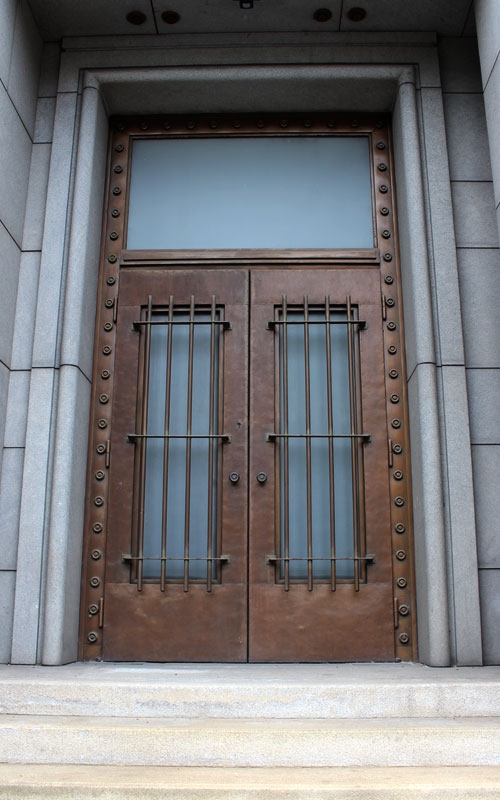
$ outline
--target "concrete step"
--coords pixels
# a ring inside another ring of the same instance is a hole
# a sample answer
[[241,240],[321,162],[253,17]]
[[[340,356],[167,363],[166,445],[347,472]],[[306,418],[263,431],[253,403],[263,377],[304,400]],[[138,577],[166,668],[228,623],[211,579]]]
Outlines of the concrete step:
[[0,800],[95,800],[179,800],[431,800],[500,800],[500,769],[495,767],[393,768],[389,770],[381,768],[245,769],[223,768],[113,767],[78,766],[0,765]]
[[51,667],[0,666],[0,714],[110,716],[160,718],[288,718],[292,719],[423,718],[485,717],[498,715],[500,707],[500,667],[435,669],[415,664],[379,664],[203,665],[99,664],[93,663]]
[[108,717],[5,715],[0,718],[0,762],[24,764],[58,764],[134,765],[180,767],[285,767],[496,766],[500,766],[500,719],[492,717],[451,719],[238,719],[176,719]]

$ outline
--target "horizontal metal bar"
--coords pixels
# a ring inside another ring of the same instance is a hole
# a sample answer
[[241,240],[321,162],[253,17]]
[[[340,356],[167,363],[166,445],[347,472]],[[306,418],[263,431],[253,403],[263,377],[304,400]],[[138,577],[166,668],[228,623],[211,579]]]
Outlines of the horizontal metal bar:
[[371,563],[375,563],[375,554],[368,554],[364,556],[346,557],[305,557],[301,558],[285,557],[279,557],[275,555],[265,555],[265,561],[266,565],[276,562],[282,562],[301,561],[299,562],[320,561],[334,562],[341,561],[354,562],[365,561]]
[[181,435],[173,434],[145,434],[131,433],[127,435],[128,441],[133,442],[143,439],[206,439],[206,440],[213,439],[219,439],[224,443],[231,443],[232,440],[231,435],[225,434],[202,434],[198,435],[194,434],[185,434]]
[[344,320],[310,320],[304,321],[306,320],[299,321],[286,319],[288,320],[274,320],[266,322],[266,330],[274,330],[279,325],[332,325],[358,325],[361,329],[365,329],[367,324],[365,320],[348,319]]
[[188,326],[193,323],[195,326],[202,325],[213,325],[211,324],[221,325],[224,330],[232,330],[232,323],[227,320],[196,320],[196,317],[193,322],[176,320],[169,321],[153,320],[145,320],[135,321],[131,324],[134,330],[138,330],[142,326],[164,326],[181,325]]
[[265,440],[269,442],[275,441],[277,439],[291,439],[289,438],[300,439],[355,439],[357,438],[362,439],[366,442],[371,442],[371,434],[291,434],[289,433],[283,434],[271,432],[266,434]]
[[231,564],[232,559],[231,555],[222,555],[219,557],[180,557],[176,558],[168,557],[151,557],[133,556],[127,552],[121,555],[123,562],[138,561],[150,561],[161,562],[174,561],[178,562],[193,561],[197,561],[208,562],[217,561]]

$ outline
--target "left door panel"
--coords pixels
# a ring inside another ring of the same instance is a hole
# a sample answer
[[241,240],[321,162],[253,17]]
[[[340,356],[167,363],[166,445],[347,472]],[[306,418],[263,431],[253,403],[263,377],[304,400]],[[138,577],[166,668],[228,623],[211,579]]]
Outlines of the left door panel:
[[104,605],[103,658],[107,660],[154,661],[245,661],[247,657],[247,474],[248,274],[231,270],[206,272],[128,268],[121,271],[116,344],[115,381],[110,448],[108,527]]

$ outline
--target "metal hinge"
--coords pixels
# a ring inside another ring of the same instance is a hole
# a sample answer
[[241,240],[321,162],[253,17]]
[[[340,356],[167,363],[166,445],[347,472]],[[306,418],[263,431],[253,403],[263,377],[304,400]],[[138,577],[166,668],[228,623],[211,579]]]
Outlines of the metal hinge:
[[103,628],[104,606],[104,597],[100,597],[99,608],[99,612],[98,624],[99,628]]
[[382,294],[382,319],[385,321],[387,318],[387,307],[386,298],[384,294]]
[[397,597],[394,597],[394,605],[393,609],[394,613],[394,628],[398,630],[399,624],[399,602]]
[[388,438],[388,464],[391,469],[393,466],[393,449],[392,439]]
[[110,456],[111,448],[110,439],[108,439],[106,443],[105,458],[105,467],[109,469],[110,465]]

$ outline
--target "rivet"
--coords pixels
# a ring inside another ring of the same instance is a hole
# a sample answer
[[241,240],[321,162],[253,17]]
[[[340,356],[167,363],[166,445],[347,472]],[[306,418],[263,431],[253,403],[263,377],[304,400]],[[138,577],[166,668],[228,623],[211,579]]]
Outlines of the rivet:
[[94,615],[98,613],[99,609],[99,605],[95,603],[91,603],[93,604],[90,604],[88,609],[89,615]]
[[[108,257],[108,262],[111,263],[116,263],[117,259],[117,256],[114,254],[110,254]],[[108,282],[109,284],[109,281]]]
[[335,123],[334,120],[328,120],[327,123],[326,122],[328,128],[333,128],[335,127]]
[[395,393],[393,394],[391,394],[390,399],[391,403],[395,404],[399,403],[400,399],[399,395]]
[[108,403],[109,399],[109,395],[104,393],[99,396],[99,401],[101,404],[105,404]]
[[401,454],[403,450],[402,445],[398,443],[394,443],[392,447],[392,448],[394,454],[399,455]]
[[87,637],[88,642],[91,643],[95,643],[98,639],[98,634],[95,632],[90,632]]
[[236,129],[242,128],[241,127],[241,122],[238,120],[234,120],[232,123],[232,127]]
[[114,172],[118,174],[122,173],[123,171],[123,167],[120,165],[116,165],[114,168]]
[[257,128],[262,129],[265,125],[265,121],[261,119],[259,119],[258,121],[257,119],[256,126]]
[[104,355],[108,355],[111,354],[112,350],[113,349],[109,346],[107,345],[102,348],[102,352]]
[[123,122],[120,122],[116,124],[116,130],[121,131],[125,130],[125,126]]
[[401,643],[402,644],[408,644],[410,640],[410,638],[408,634],[406,633],[401,633],[399,636],[399,640]]
[[95,474],[95,479],[99,481],[101,481],[105,478],[105,474],[104,471],[100,470],[97,470]]
[[400,470],[396,470],[393,472],[393,476],[395,480],[399,481],[403,480],[404,476],[403,472]]
[[398,587],[403,589],[407,587],[407,580],[403,577],[401,577],[397,579],[397,583]]
[[210,128],[213,129],[217,129],[218,125],[218,124],[217,120],[211,120],[209,124]]
[[378,170],[382,172],[386,171],[387,169],[387,164],[383,163],[380,163],[378,166]]
[[377,149],[381,150],[385,150],[386,146],[384,142],[382,141],[378,141],[376,145]]
[[97,496],[94,500],[94,505],[97,507],[101,507],[104,503],[104,498],[100,496]]
[[381,234],[384,239],[389,239],[391,236],[391,232],[388,230],[386,229],[382,231],[382,234]]
[[384,194],[388,192],[388,186],[384,184],[383,184],[379,186],[379,191]]
[[112,298],[107,298],[105,302],[105,306],[108,308],[112,308],[114,304],[114,299]]
[[93,532],[97,534],[101,533],[103,529],[102,523],[98,522],[96,522],[93,526]]
[[120,187],[114,187],[112,191],[113,191],[113,195],[120,195],[122,190],[121,189]]
[[405,525],[402,523],[397,523],[395,526],[395,532],[401,535],[405,533],[406,531]]
[[402,616],[406,616],[409,614],[410,610],[409,606],[405,604],[399,606],[399,614]]
[[398,507],[403,507],[405,504],[405,500],[403,497],[399,496],[398,495],[395,499],[395,505]]
[[109,276],[107,279],[107,284],[110,285],[114,285],[116,281],[116,277],[114,276]]
[[97,577],[92,577],[90,580],[90,584],[92,588],[97,588],[99,587],[101,583],[100,579],[96,576]]
[[397,353],[397,347],[394,345],[390,345],[388,348],[388,353],[392,355],[398,354]]
[[351,122],[351,126],[352,128],[356,128],[359,127],[359,121],[357,119],[353,119]]
[[115,146],[115,151],[118,152],[123,152],[124,150],[124,145],[120,143]]
[[107,420],[105,419],[99,419],[98,423],[98,427],[101,429],[106,429],[108,424]]
[[305,128],[309,128],[312,127],[312,121],[308,119],[304,120],[303,124]]
[[140,129],[144,131],[149,129],[149,124],[146,122],[144,121],[140,123]]
[[163,126],[164,130],[170,130],[172,126],[172,124],[169,120],[165,120],[167,121],[164,121]]
[[397,418],[394,418],[391,422],[391,424],[392,428],[397,429],[401,428],[401,420]]
[[387,306],[392,308],[395,304],[395,300],[391,297],[387,297],[389,298],[386,298],[386,304]]
[[398,549],[395,554],[397,559],[400,561],[404,561],[406,558],[406,551],[402,549]]
[[383,120],[377,120],[375,126],[378,129],[380,129],[384,127],[384,123]]
[[101,455],[105,453],[106,449],[106,445],[102,443],[99,443],[96,448],[96,452]]
[[120,216],[120,211],[117,209],[113,209],[111,212],[111,216],[114,218],[116,218]]
[[380,209],[380,213],[384,216],[388,216],[390,212],[388,207],[383,207]]
[[393,276],[390,275],[386,275],[384,279],[386,284],[393,284],[394,280]]
[[186,123],[186,127],[191,130],[195,128],[195,121],[191,120],[190,120]]
[[286,119],[281,119],[279,125],[280,123],[280,127],[285,128],[288,126],[288,120]]
[[105,369],[101,371],[101,378],[105,380],[109,379],[111,372],[110,374],[110,370],[106,369]]
[[102,556],[102,552],[100,550],[96,549],[93,549],[91,553],[91,558],[94,560],[100,560]]
[[112,231],[114,232],[111,232],[109,238],[114,241],[118,239],[119,238],[119,234],[116,231]]
[[106,322],[103,327],[105,331],[109,332],[110,331],[113,329],[113,323],[111,322]]
[[391,331],[395,331],[397,327],[396,323],[393,321],[389,321],[387,324],[387,329]]
[[383,257],[384,261],[388,262],[392,261],[393,256],[392,255],[391,253],[385,253]]
[[395,369],[391,369],[389,372],[389,376],[393,379],[395,379],[399,377],[399,374],[397,370]]

